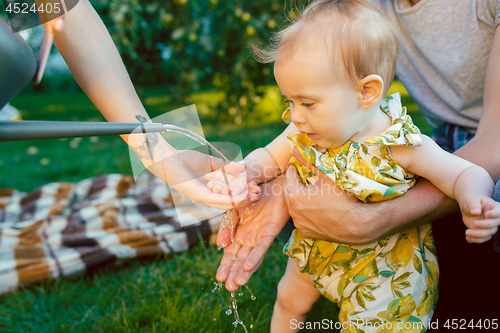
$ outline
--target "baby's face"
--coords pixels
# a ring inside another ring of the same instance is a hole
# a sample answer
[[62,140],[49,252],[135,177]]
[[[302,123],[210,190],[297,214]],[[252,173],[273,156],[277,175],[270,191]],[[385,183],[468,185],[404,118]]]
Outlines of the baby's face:
[[334,68],[331,61],[324,52],[316,50],[301,51],[282,57],[275,63],[274,74],[281,93],[288,100],[291,113],[291,119],[300,132],[305,133],[321,148],[332,148],[340,146],[351,138],[359,131],[358,120],[360,107],[358,97],[360,93],[343,78],[342,73]]

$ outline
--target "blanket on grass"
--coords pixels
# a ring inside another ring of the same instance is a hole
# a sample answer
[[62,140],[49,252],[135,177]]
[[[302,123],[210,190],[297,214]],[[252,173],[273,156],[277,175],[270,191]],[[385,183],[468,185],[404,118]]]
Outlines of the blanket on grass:
[[[133,177],[116,174],[104,175],[83,180],[76,183],[55,183],[47,184],[29,193],[25,193],[9,189],[0,189],[0,293],[4,293],[22,285],[65,276],[86,271],[100,265],[113,263],[120,259],[130,259],[184,251],[217,231],[221,218],[208,211],[204,220],[199,211],[193,212],[200,222],[183,227],[179,224],[171,193],[166,185],[148,172],[143,172],[134,183]],[[176,206],[185,214],[190,214],[189,208],[179,207],[179,203],[186,202],[185,207],[189,207],[190,199],[175,198]]]

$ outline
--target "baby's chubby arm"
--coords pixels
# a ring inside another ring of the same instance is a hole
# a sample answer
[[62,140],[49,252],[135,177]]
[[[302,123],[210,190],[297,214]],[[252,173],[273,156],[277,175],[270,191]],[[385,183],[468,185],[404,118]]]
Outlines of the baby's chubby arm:
[[241,193],[249,189],[255,189],[256,184],[267,182],[284,173],[288,166],[288,162],[292,154],[288,149],[287,135],[298,130],[292,123],[283,132],[264,148],[259,148],[249,154],[244,160],[246,171],[241,174],[236,176],[223,174],[223,170],[218,170],[208,174],[204,177],[210,181],[206,184],[214,193],[228,194],[230,193],[234,195]]
[[468,161],[444,151],[429,137],[422,135],[423,142],[421,146],[417,147],[395,146],[390,148],[392,156],[406,169],[428,180],[449,197],[456,200],[460,206],[464,222],[469,229],[466,233],[467,242],[480,243],[487,241],[497,231],[498,225],[497,219],[500,215],[500,204],[491,199],[493,192],[494,184],[488,173],[482,168]]

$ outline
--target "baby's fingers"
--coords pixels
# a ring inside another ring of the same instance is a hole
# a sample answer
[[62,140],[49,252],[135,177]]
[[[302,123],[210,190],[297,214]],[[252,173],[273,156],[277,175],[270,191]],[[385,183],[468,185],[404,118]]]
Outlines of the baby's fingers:
[[486,230],[494,228],[498,228],[496,227],[500,226],[500,218],[494,218],[490,219],[478,220],[474,222],[474,230]]
[[222,176],[222,175],[221,171],[213,171],[215,172],[208,173],[204,175],[204,178],[209,181],[220,180]]
[[240,190],[236,188],[232,189],[228,186],[225,186],[221,191],[220,193],[226,195],[228,195],[230,192],[232,195],[236,195],[240,194]]
[[261,193],[262,189],[261,191],[260,185],[259,187],[256,182],[250,182],[248,185],[248,192],[250,193],[254,193],[258,194]]
[[491,198],[485,197],[481,199],[481,201],[483,205],[483,210],[485,218],[490,219],[500,218],[500,202],[497,202]]
[[212,188],[212,191],[215,193],[221,193],[221,186],[219,184],[215,184]]
[[487,241],[497,232],[497,228],[495,227],[496,228],[484,229],[470,229],[466,230],[466,240],[470,243],[482,243]]
[[488,241],[493,237],[491,236],[485,238],[477,237],[479,238],[471,237],[466,237],[467,242],[470,243],[480,244]]
[[463,214],[468,215],[477,216],[481,214],[482,210],[481,198],[477,197],[469,197],[465,202],[461,203],[461,209]]

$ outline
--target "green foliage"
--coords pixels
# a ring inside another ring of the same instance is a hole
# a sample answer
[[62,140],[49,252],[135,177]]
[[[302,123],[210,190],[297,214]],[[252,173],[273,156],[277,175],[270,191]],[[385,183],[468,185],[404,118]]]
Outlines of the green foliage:
[[260,64],[253,58],[250,43],[255,42],[259,43],[267,41],[271,35],[285,19],[284,1],[280,0],[247,1],[235,0],[224,1],[214,0],[113,0],[92,0],[91,2],[103,20],[115,43],[135,84],[139,86],[165,85],[170,87],[175,101],[190,104],[189,94],[203,87],[214,87],[225,95],[209,118],[218,122],[236,117],[245,118],[258,116],[253,110],[265,91],[255,88],[259,85],[273,83],[272,64]]
[[5,10],[5,5],[3,1],[0,1],[0,17],[2,17],[7,20],[8,18],[7,19],[7,14]]

